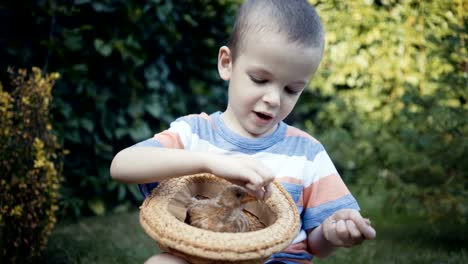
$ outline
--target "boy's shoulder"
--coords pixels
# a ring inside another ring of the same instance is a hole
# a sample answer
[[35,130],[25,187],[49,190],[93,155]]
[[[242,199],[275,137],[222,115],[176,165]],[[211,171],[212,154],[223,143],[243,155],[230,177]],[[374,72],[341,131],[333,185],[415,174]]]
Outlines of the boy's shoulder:
[[211,116],[204,112],[200,112],[202,113],[195,114],[191,114],[184,116],[187,118],[200,118],[204,120],[209,120],[207,121],[211,120]]
[[210,124],[212,121],[212,116],[204,112],[202,112],[198,114],[188,114],[184,116],[179,117],[172,123],[185,123],[189,125],[191,127],[197,126],[205,124]]
[[181,120],[200,120],[211,121],[211,116],[204,112],[200,112],[202,113],[194,114],[190,114],[183,116],[180,117],[176,119],[176,121]]
[[320,141],[318,140],[310,134],[296,127],[291,125],[287,125],[286,133],[285,137],[288,138],[293,138],[298,140],[307,141],[311,142],[312,143],[321,145]]
[[305,131],[291,125],[287,125],[283,140],[279,141],[276,145],[275,150],[280,152],[289,156],[305,156],[309,160],[314,160],[317,155],[325,150],[324,146],[314,137]]

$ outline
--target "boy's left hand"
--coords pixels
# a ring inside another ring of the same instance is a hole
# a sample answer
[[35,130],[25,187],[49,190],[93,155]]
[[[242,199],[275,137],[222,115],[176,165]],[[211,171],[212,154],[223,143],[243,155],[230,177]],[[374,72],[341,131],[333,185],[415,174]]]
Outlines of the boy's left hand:
[[365,240],[370,240],[375,238],[376,232],[370,224],[370,220],[363,218],[357,210],[351,209],[341,209],[325,220],[322,227],[325,238],[331,243],[336,246],[343,247],[351,247],[361,243]]

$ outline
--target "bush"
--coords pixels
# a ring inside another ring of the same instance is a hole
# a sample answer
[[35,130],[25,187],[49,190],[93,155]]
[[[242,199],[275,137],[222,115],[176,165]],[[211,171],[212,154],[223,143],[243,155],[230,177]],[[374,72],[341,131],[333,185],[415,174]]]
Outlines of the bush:
[[304,126],[324,142],[347,182],[357,183],[356,190],[381,191],[387,198],[387,207],[415,214],[425,214],[431,222],[446,221],[460,225],[465,225],[468,218],[468,164],[465,159],[468,155],[468,126],[467,81],[466,18],[463,14],[463,1],[316,1],[327,31],[326,56],[313,85],[306,95],[312,101],[299,105],[299,120],[306,120]]
[[37,68],[33,68],[29,73],[25,70],[18,70],[16,75],[11,69],[12,89],[10,93],[4,89],[0,82],[0,158],[1,162],[0,177],[0,236],[0,258],[4,261],[10,263],[32,263],[39,256],[46,245],[48,237],[56,221],[55,214],[58,208],[58,192],[61,179],[60,175],[63,152],[52,131],[49,113],[50,104],[52,99],[51,92],[58,74],[54,73],[43,76],[42,72]]
[[[370,0],[366,1],[310,0],[317,8],[323,20],[327,33],[326,55],[310,88],[302,96],[290,120],[318,137],[326,146],[347,183],[356,183],[358,187],[352,189],[375,191],[378,185],[392,208],[427,214],[432,221],[443,219],[464,223],[468,217],[467,170],[467,100],[466,96],[467,68],[465,5],[463,1],[422,1]],[[82,0],[77,1],[4,1],[0,6],[0,21],[7,26],[0,29],[0,72],[0,81],[6,65],[16,65],[24,68],[35,65],[61,73],[63,77],[54,90],[54,116],[56,128],[70,152],[65,161],[64,205],[77,216],[85,212],[101,213],[130,199],[137,202],[139,195],[134,185],[123,185],[109,180],[108,168],[113,155],[118,151],[166,127],[174,117],[188,112],[213,111],[225,106],[225,87],[215,73],[217,45],[225,42],[239,0],[138,1],[132,0],[112,1]]]
[[115,1],[85,1],[10,1],[0,4],[0,21],[10,26],[0,28],[0,45],[6,47],[0,50],[0,69],[9,65],[25,68],[34,65],[60,73],[62,77],[54,90],[54,103],[52,111],[59,136],[63,138],[65,148],[70,151],[64,162],[63,205],[69,215],[94,214],[103,214],[118,205],[129,205],[128,201],[141,202],[141,197],[135,185],[118,184],[110,179],[109,168],[111,160],[118,151],[152,135],[167,126],[175,117],[192,112],[210,112],[225,107],[226,87],[216,74],[216,62],[218,45],[226,42],[237,2],[232,0],[142,1],[129,0]]

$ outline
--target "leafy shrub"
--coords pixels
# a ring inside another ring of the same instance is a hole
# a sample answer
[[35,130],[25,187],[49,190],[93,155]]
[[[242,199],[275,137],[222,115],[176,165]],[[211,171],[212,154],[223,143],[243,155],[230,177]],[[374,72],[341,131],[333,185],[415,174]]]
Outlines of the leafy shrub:
[[51,92],[58,74],[54,73],[43,76],[42,72],[37,68],[32,68],[32,72],[20,69],[16,74],[10,69],[12,81],[12,92],[5,91],[0,82],[0,190],[0,236],[0,258],[4,261],[10,263],[32,263],[36,257],[40,255],[46,245],[48,236],[53,228],[56,221],[55,214],[58,208],[59,185],[61,180],[60,172],[63,153],[52,131],[49,113],[50,104],[52,99]]
[[311,102],[300,104],[298,120],[307,120],[301,124],[324,142],[346,180],[358,184],[356,190],[379,191],[387,198],[388,209],[404,210],[413,214],[425,214],[431,222],[446,221],[463,225],[468,218],[468,164],[465,159],[468,155],[468,127],[466,26],[467,22],[462,1],[316,1],[327,31],[327,41],[326,56],[306,96]]
[[0,4],[0,21],[10,26],[0,28],[0,45],[6,49],[0,49],[0,69],[9,65],[20,67],[38,65],[45,70],[59,72],[62,77],[54,89],[54,102],[52,111],[59,136],[63,138],[65,148],[70,151],[64,162],[63,205],[71,215],[102,214],[118,205],[124,205],[130,201],[139,202],[141,197],[135,185],[119,184],[109,179],[109,168],[112,157],[120,150],[152,135],[167,126],[177,116],[191,112],[211,112],[225,106],[226,96],[226,87],[216,74],[216,62],[218,45],[226,42],[236,6],[238,1],[189,0],[185,1],[166,0],[142,1],[129,0],[113,1],[82,0],[78,1],[10,1]]
[[[462,12],[467,8],[463,1],[422,1],[370,0],[364,1],[310,0],[318,9],[327,30],[326,56],[310,88],[302,96],[290,120],[318,137],[326,146],[346,181],[357,184],[355,190],[382,191],[392,208],[430,215],[432,220],[447,219],[462,223],[468,218],[467,184],[467,110],[466,85],[467,81],[466,18]],[[214,111],[225,105],[225,88],[215,72],[217,46],[225,42],[239,1],[233,0],[139,1],[131,0],[113,1],[81,0],[73,1],[5,1],[0,6],[0,20],[9,27],[0,27],[0,70],[0,80],[4,80],[1,69],[9,65],[28,67],[34,64],[60,73],[63,77],[54,90],[54,117],[57,129],[70,153],[65,161],[64,205],[76,215],[87,212],[102,213],[107,209],[130,199],[137,200],[138,194],[133,185],[121,185],[109,180],[108,167],[115,152],[164,128],[176,116],[189,112]]]

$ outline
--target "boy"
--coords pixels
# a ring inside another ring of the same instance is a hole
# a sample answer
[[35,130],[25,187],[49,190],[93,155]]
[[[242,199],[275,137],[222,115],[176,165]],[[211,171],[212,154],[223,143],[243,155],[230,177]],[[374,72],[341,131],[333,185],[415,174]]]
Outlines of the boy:
[[[283,122],[295,105],[300,95],[317,69],[322,58],[324,47],[324,34],[320,19],[313,8],[304,0],[248,0],[240,7],[229,44],[220,48],[218,58],[218,69],[221,79],[229,81],[227,109],[223,112],[185,116],[174,121],[169,129],[120,152],[115,156],[111,166],[111,176],[118,181],[128,183],[138,183],[143,194],[147,196],[160,180],[203,172],[209,172],[245,187],[260,198],[268,198],[272,179],[280,181],[296,203],[301,217],[302,227],[292,244],[283,252],[274,255],[265,263],[310,263],[313,256],[325,257],[339,247],[350,247],[375,237],[375,231],[359,213],[357,203],[342,181],[323,146],[308,134]],[[180,258],[166,254],[151,257],[146,263],[187,263]]]

